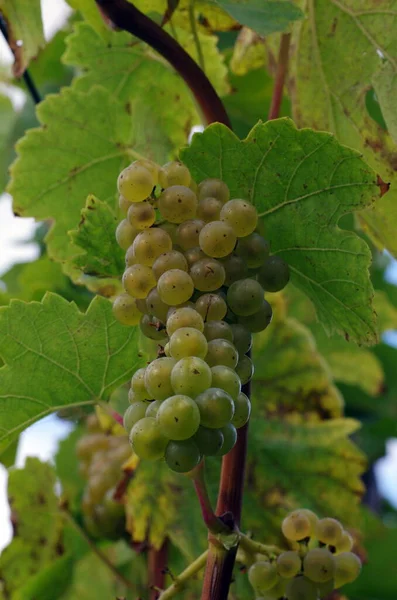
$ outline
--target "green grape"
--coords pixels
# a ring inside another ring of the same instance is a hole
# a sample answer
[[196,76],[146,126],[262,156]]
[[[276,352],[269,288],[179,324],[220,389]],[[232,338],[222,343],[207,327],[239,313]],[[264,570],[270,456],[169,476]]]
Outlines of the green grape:
[[179,305],[189,300],[193,293],[194,289],[194,285],[191,276],[187,273],[179,269],[171,269],[161,275],[157,283],[159,295],[163,302],[171,306]]
[[138,230],[143,230],[152,226],[156,219],[156,215],[155,210],[151,204],[146,201],[146,202],[131,204],[128,210],[127,218],[134,229]]
[[286,592],[286,597],[290,600],[318,600],[316,585],[305,577],[300,576],[292,579],[287,583]]
[[206,256],[199,246],[197,246],[189,249],[184,252],[184,254],[185,258],[188,264],[189,268],[195,263],[200,260],[206,258]]
[[353,538],[351,536],[348,532],[344,531],[341,537],[335,545],[335,553],[350,552],[354,544]]
[[166,323],[169,306],[162,301],[159,294],[157,287],[153,287],[149,293],[146,299],[146,303],[150,314],[156,317],[164,323]]
[[265,600],[277,600],[284,599],[285,597],[285,591],[287,582],[282,578],[278,576],[278,578],[276,584],[266,591],[266,595],[264,599]]
[[133,450],[140,458],[145,459],[157,460],[163,457],[168,443],[168,439],[164,435],[156,419],[151,417],[144,417],[133,426],[129,437]]
[[224,299],[218,294],[211,293],[207,293],[200,296],[195,303],[195,307],[197,311],[202,317],[204,321],[217,321],[222,320],[225,316],[227,312],[227,305]]
[[184,255],[180,252],[176,250],[171,250],[160,255],[155,261],[152,267],[154,276],[158,281],[162,274],[172,269],[177,269],[188,272],[188,264]]
[[192,178],[188,187],[197,195],[198,187],[196,183]]
[[197,197],[195,193],[187,187],[179,185],[174,185],[163,191],[158,200],[158,207],[163,218],[173,223],[182,223],[187,220],[192,219],[196,216],[197,204]]
[[162,254],[172,250],[172,241],[168,233],[161,229],[156,227],[152,227],[141,232],[137,235],[133,243],[133,253],[137,263],[148,266],[152,266],[157,258]]
[[174,395],[164,401],[158,411],[156,418],[166,436],[172,440],[183,440],[191,438],[196,432],[200,424],[200,413],[197,405],[195,401],[186,395]]
[[223,205],[220,214],[220,219],[231,226],[236,236],[240,238],[247,236],[252,233],[253,233],[257,225],[258,219],[258,214],[256,209],[250,202],[239,199],[229,200],[226,204]]
[[190,300],[175,306],[170,306],[169,309],[167,317],[168,320],[175,312],[181,308],[190,308],[194,309],[194,303]]
[[160,400],[156,400],[152,402],[147,406],[145,417],[151,417],[156,418],[157,414],[158,411],[162,403],[162,401]]
[[228,224],[221,221],[213,221],[206,224],[201,230],[199,236],[199,244],[204,253],[215,258],[221,258],[231,254],[236,244],[237,239],[232,228]]
[[176,363],[175,359],[168,357],[164,357],[153,360],[146,368],[145,377],[145,385],[148,391],[155,400],[164,400],[173,394],[173,389],[171,385],[171,372]]
[[318,519],[317,515],[312,511],[308,509],[303,508],[299,508],[299,512],[301,515],[305,515],[308,519],[311,525],[311,536],[315,535]]
[[299,510],[295,510],[287,515],[282,523],[282,532],[285,537],[289,540],[293,541],[297,541],[302,540],[312,535],[312,528],[311,523],[308,517],[303,513]]
[[146,199],[151,193],[155,184],[155,180],[151,172],[144,166],[138,162],[134,162],[123,170],[120,174],[117,182],[118,192],[131,202],[140,202]]
[[233,343],[239,353],[240,357],[250,351],[252,344],[253,338],[251,333],[248,328],[238,323],[230,325],[233,335]]
[[225,280],[224,285],[229,286],[236,281],[246,278],[248,274],[248,270],[244,260],[240,257],[234,254],[231,254],[225,258],[221,261],[223,266],[225,270]]
[[141,317],[140,324],[140,329],[144,336],[150,339],[155,340],[163,340],[166,335],[165,327],[163,323],[156,318],[151,315],[146,315],[146,314]]
[[137,307],[142,314],[150,314],[146,303],[146,298],[139,298],[141,299],[136,299],[136,303]]
[[277,569],[275,563],[271,563],[267,561],[257,561],[249,569],[248,574],[248,578],[251,585],[254,589],[256,593],[262,593],[272,588],[277,583],[278,579]]
[[126,292],[135,298],[139,298],[141,299],[146,298],[150,290],[157,284],[151,269],[144,265],[136,264],[127,268],[123,274],[122,281],[123,286]]
[[223,434],[221,429],[211,429],[200,425],[197,431],[193,437],[193,439],[199,449],[200,453],[205,456],[215,456],[222,447],[224,440]]
[[113,315],[118,321],[124,325],[132,326],[138,324],[142,314],[139,310],[137,306],[136,299],[131,297],[128,293],[123,293],[116,297],[113,303],[112,307]]
[[128,394],[128,400],[130,404],[132,404],[136,402],[143,400],[137,396],[133,391],[132,389],[129,389]]
[[211,367],[218,365],[224,365],[233,369],[236,367],[239,358],[238,353],[233,344],[227,340],[218,338],[208,342],[208,351],[205,360]]
[[248,316],[240,316],[238,319],[239,323],[244,326],[248,329],[253,333],[257,333],[261,331],[265,330],[270,323],[272,318],[272,309],[270,304],[264,299],[260,310],[252,315]]
[[177,185],[180,186],[189,186],[191,182],[191,176],[188,168],[179,161],[172,161],[165,164],[159,171],[159,183],[162,188],[166,188]]
[[224,321],[211,321],[204,324],[204,334],[208,342],[216,339],[224,339],[232,342],[233,336],[231,328],[229,324]]
[[235,368],[235,370],[240,379],[242,384],[244,385],[249,382],[252,378],[254,373],[254,366],[252,361],[247,355],[243,355],[239,360]]
[[309,550],[309,551],[304,558],[303,563],[304,575],[313,582],[320,583],[328,581],[334,577],[335,571],[335,563],[334,558],[330,551],[324,548],[317,548]]
[[171,315],[168,316],[167,323],[167,332],[170,337],[178,330],[186,327],[195,329],[202,333],[204,330],[204,324],[203,320],[201,316],[194,308],[188,307],[181,307],[173,311]]
[[234,404],[230,395],[220,388],[210,387],[196,397],[196,401],[200,412],[201,420],[201,425],[213,429],[222,428],[230,422],[234,414]]
[[229,367],[221,365],[218,365],[211,368],[212,376],[212,387],[220,388],[227,392],[231,397],[235,401],[236,401],[241,391],[241,383],[240,379],[234,370]]
[[260,310],[264,299],[264,291],[261,285],[253,279],[248,278],[232,283],[227,292],[227,303],[231,310],[238,316],[247,316],[252,315]]
[[324,518],[317,521],[315,533],[318,540],[323,543],[329,545],[336,546],[339,541],[342,537],[343,533],[343,528],[340,522],[335,519],[331,518]]
[[132,203],[127,200],[127,199],[123,197],[125,196],[119,195],[118,204],[121,212],[125,214],[127,214],[128,210],[132,204]]
[[230,199],[230,193],[228,187],[224,182],[219,179],[213,178],[209,178],[200,182],[198,186],[198,196],[200,200],[204,198],[210,197],[215,198],[219,200],[224,204]]
[[148,405],[148,402],[144,401],[136,401],[127,408],[124,414],[123,421],[123,425],[127,432],[129,434],[133,426],[141,419],[145,416]]
[[197,211],[197,216],[206,223],[217,220],[220,220],[220,214],[223,203],[216,198],[210,197],[200,199],[198,204]]
[[175,244],[176,246],[176,238],[177,234],[178,224],[169,222],[170,221],[163,221],[158,227],[166,232],[171,238],[174,246]]
[[249,398],[242,392],[240,392],[237,397],[234,401],[235,410],[233,418],[231,422],[234,426],[238,429],[245,425],[248,421],[250,416],[251,410],[251,404]]
[[235,445],[237,440],[237,432],[235,427],[232,423],[228,423],[220,429],[224,437],[224,442],[220,450],[218,451],[217,456],[223,456],[229,453]]
[[123,219],[119,224],[116,229],[115,235],[117,243],[123,250],[127,250],[134,240],[138,232],[129,222],[127,219]]
[[206,292],[215,291],[223,285],[225,277],[225,272],[221,263],[215,259],[211,258],[204,258],[197,261],[191,266],[190,273],[192,279],[194,283],[194,287],[200,291]]
[[354,581],[359,576],[361,569],[361,562],[357,555],[351,552],[344,552],[334,557],[335,569],[335,587],[338,588],[346,584]]
[[208,365],[201,359],[197,357],[187,357],[178,361],[171,373],[171,384],[175,394],[183,394],[194,398],[203,391],[210,387],[212,379],[211,371]]
[[197,219],[192,219],[182,222],[179,226],[177,232],[177,245],[186,251],[187,250],[199,246],[199,236],[200,232],[205,224],[203,220]]
[[235,252],[239,256],[244,260],[247,266],[251,269],[259,268],[262,264],[265,258],[269,255],[270,249],[269,243],[260,235],[255,232],[247,236],[239,239]]
[[133,265],[138,264],[138,262],[135,257],[133,249],[133,244],[131,244],[126,251],[125,258],[125,263],[126,267],[133,266]]
[[152,400],[153,398],[146,388],[145,381],[146,368],[141,368],[136,371],[132,377],[131,382],[131,389],[135,396],[136,400]]
[[154,184],[155,186],[158,182],[158,178],[160,167],[160,166],[150,159],[143,158],[135,161],[135,164],[140,165],[144,167],[151,173],[153,178]]
[[280,554],[277,558],[277,570],[279,575],[284,578],[289,579],[294,577],[300,573],[302,565],[300,555],[295,551],[287,551]]
[[276,256],[271,256],[264,261],[257,275],[258,280],[265,290],[269,292],[277,292],[283,289],[289,281],[290,276],[288,264],[280,257]]
[[200,463],[201,457],[199,450],[192,438],[187,440],[177,441],[170,441],[166,449],[165,458],[166,463],[171,470],[181,473],[189,472]]
[[201,358],[206,357],[208,346],[207,341],[204,335],[197,329],[190,327],[184,327],[176,330],[171,336],[169,344],[169,350],[172,357],[178,360],[185,357],[194,356]]
[[319,598],[324,599],[331,595],[335,588],[335,583],[334,579],[330,579],[329,581],[322,583],[317,583],[316,585],[317,591]]

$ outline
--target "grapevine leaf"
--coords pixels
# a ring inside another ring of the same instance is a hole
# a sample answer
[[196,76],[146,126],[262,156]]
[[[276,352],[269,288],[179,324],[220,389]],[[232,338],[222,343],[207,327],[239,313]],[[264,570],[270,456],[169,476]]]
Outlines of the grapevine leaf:
[[230,63],[231,70],[238,75],[244,75],[253,70],[262,69],[267,65],[267,53],[264,38],[255,33],[253,30],[243,27],[239,34],[233,49],[233,54]]
[[68,589],[73,572],[75,558],[69,551],[62,556],[42,568],[37,572],[20,588],[18,588],[13,596],[13,600],[36,600],[38,597],[41,600],[54,600],[54,590],[56,590],[57,598]]
[[76,452],[76,445],[82,434],[81,428],[76,427],[68,436],[59,443],[58,450],[55,457],[55,465],[57,477],[60,479],[62,487],[62,497],[67,500],[69,506],[75,502],[79,503],[86,483],[79,470],[79,464]]
[[261,36],[265,36],[275,32],[283,31],[288,28],[290,23],[303,17],[303,13],[296,5],[289,1],[261,0],[216,0],[216,2],[238,22],[258,32]]
[[74,9],[80,12],[83,17],[95,30],[100,35],[106,40],[108,40],[111,34],[110,30],[107,26],[104,19],[102,17],[98,5],[90,0],[67,0],[67,3]]
[[[16,115],[11,101],[7,96],[0,95],[0,156],[2,156],[8,151],[9,143],[9,139],[15,123]],[[8,161],[5,165],[2,160],[3,167],[0,171],[0,189],[3,190],[6,184],[7,178],[6,166],[8,166]]]
[[221,124],[212,125],[201,134],[195,134],[191,145],[180,153],[197,181],[207,177],[220,177],[229,185],[232,197],[242,197],[254,202],[263,221],[273,253],[285,259],[290,266],[293,282],[307,294],[315,305],[318,316],[328,333],[338,332],[360,343],[370,344],[376,341],[375,315],[371,305],[372,289],[368,272],[371,254],[367,244],[353,232],[342,230],[337,226],[341,215],[368,207],[378,191],[375,175],[356,152],[339,144],[332,135],[306,130],[297,130],[289,119],[279,119],[255,126],[245,141],[241,141],[229,130]]
[[137,349],[137,329],[121,326],[114,320],[110,302],[97,296],[84,314],[79,311],[74,303],[69,303],[58,295],[48,293],[41,303],[35,302],[28,304],[14,299],[8,307],[0,307],[0,354],[5,364],[0,370],[0,445],[6,445],[23,429],[37,420],[61,408],[94,403],[101,400],[106,400],[112,391],[126,381],[140,364],[140,356]]
[[[215,32],[232,30],[236,28],[237,23],[231,16],[212,0],[195,0],[193,7],[193,11],[196,18],[196,28],[200,31],[210,31]],[[191,20],[190,18],[192,6],[191,0],[180,0],[177,8],[172,16],[172,23],[174,27],[182,28],[191,31]],[[161,16],[166,12],[170,0],[135,0],[134,4],[138,9],[146,14],[151,14],[156,13]]]

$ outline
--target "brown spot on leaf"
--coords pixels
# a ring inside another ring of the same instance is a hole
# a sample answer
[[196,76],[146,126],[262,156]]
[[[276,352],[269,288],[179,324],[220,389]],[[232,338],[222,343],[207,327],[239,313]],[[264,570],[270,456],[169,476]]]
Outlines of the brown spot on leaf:
[[385,183],[379,175],[377,177],[377,185],[379,186],[380,192],[380,197],[382,197],[388,191],[390,187],[390,183]]

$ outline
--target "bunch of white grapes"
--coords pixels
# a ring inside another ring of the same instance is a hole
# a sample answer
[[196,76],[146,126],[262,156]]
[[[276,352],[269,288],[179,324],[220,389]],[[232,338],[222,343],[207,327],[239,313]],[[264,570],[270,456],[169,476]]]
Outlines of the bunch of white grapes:
[[266,559],[255,562],[250,568],[248,574],[250,582],[255,591],[257,600],[318,600],[327,597],[333,590],[353,581],[357,578],[361,570],[361,562],[357,555],[351,552],[353,541],[349,533],[344,530],[340,522],[332,518],[319,519],[313,512],[307,509],[300,509],[290,513],[284,520],[282,524],[282,531],[287,540],[296,544],[298,549],[282,552],[273,562]]
[[135,454],[144,459],[164,459],[169,467],[178,472],[187,472],[197,466],[203,456],[224,455],[232,449],[237,439],[236,429],[243,426],[250,417],[250,401],[240,388],[253,377],[253,363],[248,355],[252,344],[252,333],[264,330],[272,319],[272,309],[264,297],[265,291],[279,291],[289,280],[288,265],[278,256],[269,256],[269,243],[256,231],[258,216],[255,206],[243,199],[230,199],[229,187],[220,179],[205,179],[196,186],[187,167],[179,162],[171,162],[161,167],[148,160],[137,160],[121,172],[118,179],[119,207],[127,214],[116,230],[117,243],[126,251],[126,268],[122,280],[125,293],[115,299],[113,309],[115,317],[126,326],[139,324],[143,334],[159,344],[159,357],[133,375],[129,398],[131,403],[123,418]]

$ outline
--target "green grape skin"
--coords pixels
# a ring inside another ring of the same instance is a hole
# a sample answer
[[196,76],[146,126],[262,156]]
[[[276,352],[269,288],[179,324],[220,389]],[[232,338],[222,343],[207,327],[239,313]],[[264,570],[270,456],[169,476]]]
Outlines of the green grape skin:
[[199,394],[210,387],[212,379],[212,375],[211,370],[207,364],[201,359],[197,357],[187,357],[178,361],[174,367],[171,374],[171,384],[175,394],[183,394],[188,396],[194,398]]
[[194,262],[190,269],[190,274],[196,289],[203,292],[209,292],[217,290],[223,285],[225,277],[225,272],[221,263],[215,259],[211,258],[204,258]]
[[129,436],[130,442],[135,453],[142,459],[156,460],[163,457],[168,443],[168,439],[164,435],[156,419],[151,417],[144,417],[133,426]]
[[301,559],[297,551],[287,551],[280,554],[277,558],[277,570],[279,575],[284,578],[289,579],[293,578],[300,573],[302,565]]
[[234,401],[234,405],[235,409],[233,419],[232,417],[231,423],[238,429],[245,425],[248,421],[250,417],[251,411],[251,404],[249,398],[242,392],[240,392],[237,397]]
[[199,200],[197,210],[197,214],[198,218],[202,220],[206,223],[217,220],[220,220],[220,214],[223,204],[221,201],[216,198],[210,197],[206,197]]
[[149,159],[143,158],[135,160],[135,164],[140,165],[147,169],[151,174],[153,178],[154,185],[158,184],[158,178],[160,167],[158,164],[153,161]]
[[194,289],[194,285],[191,276],[187,273],[179,269],[170,269],[170,270],[162,274],[157,283],[158,290],[160,297],[164,303],[173,306],[181,304],[189,300],[193,293]]
[[133,245],[133,254],[137,263],[151,267],[159,256],[164,253],[168,252],[172,250],[172,241],[167,232],[157,227],[152,227],[139,233],[134,240]]
[[178,226],[177,235],[176,242],[177,240],[177,245],[185,251],[192,248],[199,246],[199,236],[200,232],[205,224],[203,220],[197,219],[192,219],[183,222]]
[[272,309],[270,304],[265,300],[263,300],[262,307],[257,312],[252,315],[246,316],[242,316],[238,317],[238,322],[242,325],[246,327],[251,333],[258,333],[266,329],[270,323],[272,319]]
[[118,204],[119,208],[122,213],[126,215],[128,212],[128,210],[132,204],[132,203],[127,200],[127,199],[123,197],[125,196],[119,195]]
[[166,334],[164,324],[156,318],[151,315],[144,314],[146,315],[142,315],[140,322],[140,329],[144,336],[152,340],[163,340]]
[[202,317],[204,321],[217,321],[222,320],[225,316],[227,312],[227,305],[225,301],[221,295],[212,293],[207,293],[200,296],[196,301],[195,306],[196,310]]
[[361,562],[357,555],[351,552],[344,552],[334,557],[335,565],[335,587],[339,588],[345,584],[353,582],[359,575],[362,567]]
[[123,219],[118,225],[116,229],[115,235],[117,243],[123,250],[127,250],[133,242],[138,233],[138,231],[131,225],[127,219]]
[[340,522],[335,519],[331,518],[324,518],[317,521],[315,533],[318,540],[324,544],[335,546],[337,545],[343,534],[343,528]]
[[232,331],[233,337],[232,341],[238,352],[240,357],[250,351],[252,346],[253,338],[251,333],[248,328],[238,323],[230,325]]
[[322,583],[317,583],[316,585],[318,596],[318,597],[325,600],[327,598],[331,595],[335,588],[335,583],[334,579],[330,579],[329,581]]
[[205,258],[207,258],[205,254],[198,245],[197,247],[191,248],[189,249],[184,252],[184,256],[188,264],[189,268],[191,268],[193,264]]
[[252,360],[247,356],[243,355],[239,360],[235,368],[235,370],[240,379],[242,384],[244,385],[249,382],[252,378],[254,373],[254,365]]
[[135,396],[136,400],[152,400],[153,396],[150,395],[147,389],[145,384],[145,380],[146,368],[141,368],[136,371],[132,377],[131,382],[131,389]]
[[208,351],[205,360],[211,367],[218,365],[222,365],[227,366],[233,369],[236,367],[239,358],[238,353],[233,344],[227,340],[218,338],[208,342]]
[[314,548],[309,551],[304,558],[303,563],[304,575],[309,579],[317,583],[323,583],[333,578],[335,573],[335,563],[334,558],[330,551],[325,548]]
[[257,275],[258,280],[265,290],[269,292],[277,292],[283,289],[289,281],[290,277],[289,266],[281,257],[275,256],[271,256],[264,261]]
[[191,182],[191,176],[188,168],[179,161],[171,161],[162,166],[159,172],[159,183],[162,188],[167,188],[171,186],[177,185],[184,186],[189,186]]
[[264,299],[264,291],[261,285],[255,280],[248,278],[234,282],[228,289],[227,294],[227,302],[230,309],[238,316],[247,316],[252,315],[260,310]]
[[151,172],[144,165],[135,162],[124,169],[120,174],[117,182],[118,192],[131,202],[141,202],[147,198],[151,193],[155,184],[155,181]]
[[232,253],[233,250],[236,244],[237,239],[232,228],[228,224],[221,221],[213,221],[206,224],[201,230],[199,236],[199,245],[203,252],[209,256],[215,258],[222,258]]
[[233,253],[221,260],[221,262],[225,270],[225,280],[224,285],[228,287],[233,283],[242,279],[246,278],[248,274],[248,269],[243,259]]
[[252,233],[253,233],[257,225],[258,219],[258,214],[256,209],[250,202],[239,199],[233,199],[224,204],[220,213],[220,219],[231,226],[236,236],[240,238],[247,236]]
[[285,597],[285,591],[287,582],[282,578],[278,577],[277,583],[269,589],[266,593],[264,600],[277,600],[284,599]]
[[224,441],[221,449],[217,452],[217,456],[223,456],[229,453],[235,445],[237,440],[237,433],[236,429],[232,423],[228,423],[220,429],[224,437]]
[[171,470],[180,473],[185,473],[190,471],[200,463],[201,457],[199,450],[192,438],[187,440],[177,441],[170,441],[166,449],[165,458],[166,463]]
[[142,314],[150,314],[146,303],[146,298],[142,298],[140,299],[136,299],[136,303],[137,307]]
[[123,293],[116,297],[113,303],[112,307],[113,315],[121,324],[129,326],[133,326],[138,324],[142,315],[140,311],[137,306],[136,299],[131,297],[128,293]]
[[158,411],[163,401],[159,400],[154,400],[148,404],[145,415],[147,417],[151,417],[156,418],[157,414]]
[[211,429],[200,425],[197,431],[193,437],[193,439],[197,446],[201,454],[205,456],[212,456],[216,455],[221,449],[224,441],[224,437],[221,429]]
[[281,527],[283,535],[289,540],[294,541],[299,541],[311,536],[313,532],[311,523],[308,517],[303,513],[299,510],[295,510],[287,515],[283,521]]
[[128,400],[130,404],[132,404],[138,401],[141,401],[141,398],[137,397],[137,396],[133,391],[132,389],[129,389],[128,394]]
[[164,323],[166,323],[169,306],[162,301],[158,292],[157,286],[151,289],[146,299],[146,303],[148,308],[148,313],[154,316]]
[[318,519],[317,515],[312,511],[308,509],[304,508],[299,508],[301,509],[298,509],[300,514],[306,516],[308,519],[310,523],[311,527],[311,536],[315,535]]
[[195,401],[186,395],[175,395],[165,399],[158,411],[156,418],[164,433],[169,439],[178,441],[188,439],[194,435],[198,429],[200,424],[200,413],[197,405]]
[[145,299],[150,291],[156,284],[156,282],[151,269],[144,265],[136,264],[127,268],[124,273],[122,279],[122,283],[125,291],[133,297],[139,299]]
[[265,258],[269,255],[270,249],[269,243],[260,235],[255,232],[243,238],[240,238],[237,244],[235,252],[239,256],[244,260],[248,268],[253,269],[261,267]]
[[176,238],[177,234],[178,224],[169,222],[170,221],[162,221],[158,226],[158,227],[166,232],[171,238],[174,246],[175,244],[176,246]]
[[212,376],[212,387],[218,388],[222,389],[228,393],[234,401],[236,401],[241,391],[241,383],[240,379],[234,370],[228,367],[221,365],[216,366],[211,368]]
[[146,368],[145,375],[145,385],[150,395],[156,400],[164,400],[173,395],[173,389],[171,385],[171,372],[176,363],[174,359],[170,357],[162,357],[152,361]]
[[149,202],[145,201],[146,202],[131,204],[128,210],[127,218],[131,225],[137,230],[143,230],[151,227],[154,223],[156,218],[156,214],[154,208]]
[[230,192],[227,185],[223,181],[219,179],[213,178],[209,178],[200,182],[198,186],[197,193],[200,200],[204,198],[210,197],[215,198],[219,200],[224,204],[230,199]]
[[276,565],[267,561],[259,561],[252,564],[248,572],[248,578],[251,585],[254,589],[256,593],[262,593],[267,591],[273,587],[278,581],[278,577]]
[[123,425],[127,432],[129,434],[133,426],[141,419],[145,416],[148,405],[148,401],[136,401],[127,408],[124,414],[123,421]]
[[188,307],[182,307],[177,309],[169,315],[166,323],[168,336],[171,336],[178,330],[186,327],[195,329],[202,333],[203,333],[204,329],[204,322],[201,316],[194,308]]
[[153,273],[157,281],[161,276],[161,275],[169,270],[173,269],[177,269],[188,272],[188,264],[184,255],[180,252],[176,250],[171,250],[171,251],[163,253],[155,260],[152,267]]
[[229,324],[224,321],[211,321],[204,324],[204,334],[208,342],[216,339],[224,339],[233,342],[233,336],[231,328]]
[[169,343],[169,350],[172,357],[178,360],[186,357],[193,356],[203,358],[207,355],[208,346],[207,341],[203,333],[192,327],[183,327],[174,332],[171,337]]
[[192,190],[185,186],[178,185],[174,185],[163,191],[158,200],[158,207],[163,218],[173,223],[180,224],[187,220],[192,219],[196,216],[197,204],[197,196]]
[[286,590],[286,597],[290,600],[318,600],[316,584],[309,580],[304,576],[300,576],[292,579],[287,583]]
[[351,551],[354,544],[353,538],[352,537],[348,532],[344,531],[341,537],[338,541],[334,546],[335,553],[338,554],[344,552],[349,552]]
[[212,387],[207,389],[200,394],[195,399],[199,409],[201,419],[200,424],[211,429],[218,429],[224,427],[232,420],[234,413],[234,404],[230,394],[219,388]]
[[133,249],[133,242],[128,248],[126,251],[125,256],[125,263],[126,267],[129,267],[139,263],[138,262],[135,257]]

